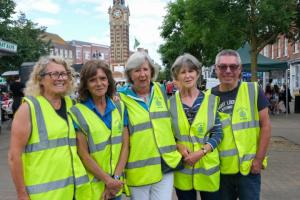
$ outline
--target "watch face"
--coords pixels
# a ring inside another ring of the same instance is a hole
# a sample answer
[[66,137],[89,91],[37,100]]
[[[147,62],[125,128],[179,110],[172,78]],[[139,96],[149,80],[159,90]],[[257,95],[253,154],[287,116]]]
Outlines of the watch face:
[[118,18],[119,17],[121,16],[121,11],[118,9],[116,9],[113,13],[114,16]]

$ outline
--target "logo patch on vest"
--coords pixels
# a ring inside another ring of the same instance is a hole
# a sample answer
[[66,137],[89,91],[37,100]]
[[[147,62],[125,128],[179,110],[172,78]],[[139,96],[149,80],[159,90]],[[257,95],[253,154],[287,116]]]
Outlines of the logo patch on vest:
[[155,97],[154,99],[156,107],[159,108],[163,108],[163,103],[161,97]]
[[198,128],[198,132],[203,133],[204,131],[204,127],[205,125],[202,121],[200,124],[199,122]]
[[242,107],[238,109],[238,113],[240,118],[240,120],[247,120],[248,119],[247,114],[246,108]]

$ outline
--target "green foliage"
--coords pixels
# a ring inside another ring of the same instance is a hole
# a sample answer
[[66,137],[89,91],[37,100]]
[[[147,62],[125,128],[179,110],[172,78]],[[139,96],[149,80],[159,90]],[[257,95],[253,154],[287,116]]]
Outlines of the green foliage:
[[300,26],[300,7],[295,0],[205,0],[177,0],[172,3],[169,3],[167,7],[167,14],[164,19],[161,29],[161,36],[165,39],[165,43],[161,45],[159,51],[162,54],[163,62],[168,69],[178,56],[184,52],[189,52],[195,56],[205,65],[213,64],[215,55],[222,49],[236,49],[246,42],[250,43],[253,68],[252,73],[255,80],[256,64],[255,58],[265,45],[274,43],[280,34],[284,34],[291,40],[297,39],[298,29]]
[[16,20],[12,20],[11,17],[14,13],[15,3],[10,0],[1,0],[0,13],[0,23],[1,21],[0,30],[0,36],[3,40],[17,44],[17,53],[11,56],[4,56],[0,58],[0,62],[1,72],[8,70],[17,70],[20,65],[24,62],[36,61],[41,55],[45,55],[49,53],[50,49],[50,44],[43,41],[41,35],[45,32],[46,28],[44,27],[39,27],[34,23],[31,20],[27,19],[24,13],[20,13]]

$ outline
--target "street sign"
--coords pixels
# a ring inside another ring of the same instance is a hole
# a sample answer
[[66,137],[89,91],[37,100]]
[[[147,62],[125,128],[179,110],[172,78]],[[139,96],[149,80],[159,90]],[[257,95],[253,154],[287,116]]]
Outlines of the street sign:
[[17,51],[17,45],[13,43],[7,42],[3,40],[0,39],[0,50],[1,50],[9,52],[16,53]]

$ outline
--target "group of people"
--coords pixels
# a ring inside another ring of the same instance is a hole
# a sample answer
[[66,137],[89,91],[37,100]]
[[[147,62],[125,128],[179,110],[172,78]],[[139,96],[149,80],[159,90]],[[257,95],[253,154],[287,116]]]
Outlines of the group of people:
[[168,99],[166,92],[159,83],[154,82],[159,70],[146,52],[136,52],[129,57],[125,70],[128,84],[116,93],[115,83],[108,65],[102,61],[87,61],[80,72],[79,98],[76,104],[68,95],[73,91],[74,81],[72,69],[60,58],[50,56],[41,58],[37,63],[26,86],[23,102],[16,113],[12,124],[9,157],[10,170],[20,200],[37,199],[109,199],[120,200],[122,192],[130,196],[132,200],[171,200],[174,186],[179,200],[196,200],[199,191],[202,200],[236,199],[253,200],[260,198],[260,170],[266,167],[266,154],[271,132],[268,111],[268,102],[263,92],[256,83],[248,83],[240,81],[241,61],[239,54],[232,50],[223,50],[216,57],[216,72],[221,84],[205,92],[200,91],[196,85],[201,73],[201,63],[193,56],[189,54],[180,55],[171,67],[171,73],[178,89],[177,93]]
[[286,85],[283,85],[281,89],[277,84],[271,86],[271,84],[266,85],[265,94],[270,104],[269,108],[269,112],[272,114],[276,114],[283,113],[287,112],[290,113],[290,108],[289,103],[291,102],[292,98],[289,87],[287,90]]

